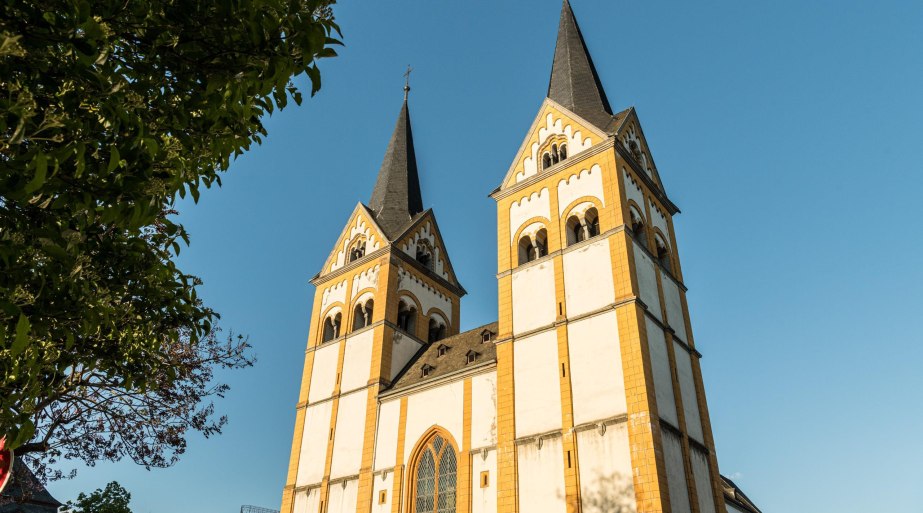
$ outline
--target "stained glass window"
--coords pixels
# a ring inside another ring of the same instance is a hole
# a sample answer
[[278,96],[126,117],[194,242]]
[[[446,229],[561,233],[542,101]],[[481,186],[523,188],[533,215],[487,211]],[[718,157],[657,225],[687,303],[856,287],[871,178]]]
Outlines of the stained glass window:
[[415,513],[456,513],[456,503],[457,462],[454,447],[440,436],[436,435],[429,441],[424,449],[417,466],[416,474],[415,499]]

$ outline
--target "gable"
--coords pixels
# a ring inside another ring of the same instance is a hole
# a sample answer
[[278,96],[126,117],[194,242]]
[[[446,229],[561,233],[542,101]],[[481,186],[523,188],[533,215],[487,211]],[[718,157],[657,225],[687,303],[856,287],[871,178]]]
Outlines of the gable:
[[628,115],[619,127],[616,133],[616,138],[620,144],[627,152],[642,171],[663,191],[663,187],[653,159],[652,154],[644,136],[639,119],[633,106]]
[[507,188],[538,174],[543,168],[543,155],[550,152],[553,146],[560,147],[565,144],[567,158],[582,152],[607,139],[607,135],[590,123],[546,97],[503,182],[502,188]]
[[348,263],[348,253],[355,243],[361,240],[366,242],[365,254],[367,254],[377,250],[387,245],[387,238],[365,206],[359,203],[351,215],[349,220],[325,263],[320,275],[327,274],[343,267]]
[[430,209],[399,238],[395,246],[412,258],[416,259],[418,250],[429,253],[432,259],[431,269],[436,275],[457,286],[458,282],[450,261],[434,215]]

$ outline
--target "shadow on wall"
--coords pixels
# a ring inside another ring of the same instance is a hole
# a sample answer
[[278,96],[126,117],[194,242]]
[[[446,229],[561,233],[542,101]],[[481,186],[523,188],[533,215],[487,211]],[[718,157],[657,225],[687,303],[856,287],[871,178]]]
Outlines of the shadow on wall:
[[610,474],[604,474],[597,472],[594,480],[590,483],[582,483],[583,493],[581,497],[583,513],[636,513],[635,498],[631,476],[616,471]]

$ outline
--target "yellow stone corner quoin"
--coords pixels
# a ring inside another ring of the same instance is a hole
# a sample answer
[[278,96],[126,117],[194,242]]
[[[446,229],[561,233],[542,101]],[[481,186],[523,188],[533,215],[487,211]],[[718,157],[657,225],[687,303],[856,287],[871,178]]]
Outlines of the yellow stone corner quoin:
[[281,513],[590,513],[619,512],[760,513],[734,484],[719,474],[699,360],[692,334],[672,218],[679,210],[667,197],[634,108],[613,113],[568,1],[562,9],[548,93],[516,157],[492,196],[497,202],[499,321],[460,333],[460,299],[466,292],[457,279],[433,211],[423,207],[406,95],[369,203],[358,203],[320,272],[311,281],[316,287],[287,478],[282,497]]

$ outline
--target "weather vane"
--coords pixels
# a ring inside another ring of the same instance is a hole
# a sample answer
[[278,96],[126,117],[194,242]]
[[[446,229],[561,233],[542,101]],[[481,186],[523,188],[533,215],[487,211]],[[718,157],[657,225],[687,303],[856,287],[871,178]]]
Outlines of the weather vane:
[[402,75],[405,77],[405,84],[404,88],[405,96],[405,100],[407,99],[409,91],[410,91],[409,81],[410,75],[413,70],[413,68],[409,65],[408,64],[406,72]]

